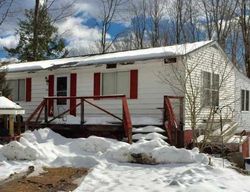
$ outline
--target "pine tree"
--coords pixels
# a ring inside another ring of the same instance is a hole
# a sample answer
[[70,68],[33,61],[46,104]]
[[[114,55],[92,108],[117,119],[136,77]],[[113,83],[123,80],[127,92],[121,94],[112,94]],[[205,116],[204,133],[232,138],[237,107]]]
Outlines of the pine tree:
[[[7,84],[5,76],[6,76],[6,72],[5,71],[1,71],[0,74],[0,91],[3,96],[8,97],[9,97],[11,93],[11,89],[9,89],[8,84]],[[0,66],[2,66],[1,63]]]
[[22,61],[36,61],[40,60],[57,58],[62,56],[66,54],[64,40],[58,36],[57,29],[53,24],[51,19],[45,6],[39,9],[37,21],[38,21],[36,26],[37,28],[37,41],[36,43],[33,37],[34,25],[34,10],[32,9],[25,11],[25,15],[26,19],[22,21],[19,21],[19,27],[17,30],[17,34],[19,34],[20,39],[18,44],[16,48],[10,48],[12,49],[5,48],[9,53],[9,55],[17,58]]

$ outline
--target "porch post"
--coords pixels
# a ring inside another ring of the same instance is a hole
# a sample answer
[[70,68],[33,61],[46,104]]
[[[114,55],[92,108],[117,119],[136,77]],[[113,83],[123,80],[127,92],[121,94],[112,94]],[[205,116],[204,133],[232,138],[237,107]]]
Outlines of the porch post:
[[47,125],[48,121],[48,99],[45,98],[45,100],[44,113],[45,113],[44,116],[45,119],[44,120]]
[[14,137],[14,115],[9,115],[9,135],[12,137]]
[[81,127],[84,125],[84,100],[85,99],[81,98],[81,123],[80,121]]

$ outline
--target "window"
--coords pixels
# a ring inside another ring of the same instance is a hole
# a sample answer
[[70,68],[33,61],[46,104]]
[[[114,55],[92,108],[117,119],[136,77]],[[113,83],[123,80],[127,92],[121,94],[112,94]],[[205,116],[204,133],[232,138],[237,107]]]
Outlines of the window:
[[26,91],[25,86],[26,88],[25,83],[25,79],[18,79],[16,80],[10,80],[8,81],[8,85],[11,90],[11,96],[14,102],[15,101],[24,101],[25,99],[26,94],[25,91]]
[[202,101],[203,107],[212,106],[219,106],[219,75],[217,74],[207,72],[203,71],[202,73],[203,85],[203,94]]
[[[57,77],[56,95],[59,96],[67,96],[67,77]],[[57,101],[57,105],[65,105],[67,104],[67,100],[65,99],[58,99]]]
[[249,111],[249,90],[241,90],[241,111]]
[[119,72],[103,73],[102,76],[102,95],[123,94],[124,94],[127,96],[129,96],[130,90],[130,73],[127,71],[123,72]]
[[106,64],[106,69],[108,69],[117,68],[117,64],[116,63],[114,64]]
[[165,58],[164,61],[165,64],[172,63],[176,63],[177,61],[176,57],[172,57],[168,58]]

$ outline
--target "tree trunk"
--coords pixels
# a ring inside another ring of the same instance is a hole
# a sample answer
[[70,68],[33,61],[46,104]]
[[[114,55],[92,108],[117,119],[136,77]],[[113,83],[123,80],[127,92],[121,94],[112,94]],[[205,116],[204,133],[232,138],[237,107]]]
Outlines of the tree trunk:
[[36,0],[35,6],[34,17],[33,32],[33,60],[36,61],[37,59],[37,55],[38,39],[38,32],[37,34],[38,30],[37,32],[38,21],[39,7],[39,2],[40,4],[39,0]]

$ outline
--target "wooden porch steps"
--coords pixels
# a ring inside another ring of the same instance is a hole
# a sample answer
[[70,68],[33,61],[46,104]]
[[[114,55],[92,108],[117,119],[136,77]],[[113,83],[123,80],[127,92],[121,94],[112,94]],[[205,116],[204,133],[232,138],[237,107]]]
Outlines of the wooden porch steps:
[[[162,139],[167,142],[168,142],[167,133],[164,129],[163,126],[159,125],[150,125],[142,124],[144,125],[139,125],[133,126],[132,133],[132,141],[135,142],[139,141],[141,137],[142,138],[146,140],[152,140],[154,138],[158,138],[158,137]],[[155,130],[152,128],[155,127]],[[151,128],[152,130],[149,129]]]

